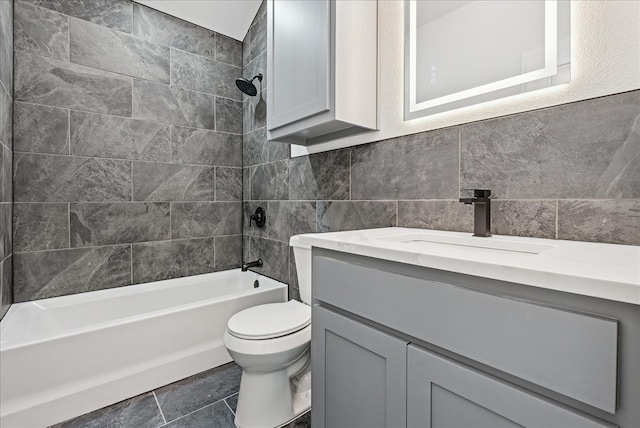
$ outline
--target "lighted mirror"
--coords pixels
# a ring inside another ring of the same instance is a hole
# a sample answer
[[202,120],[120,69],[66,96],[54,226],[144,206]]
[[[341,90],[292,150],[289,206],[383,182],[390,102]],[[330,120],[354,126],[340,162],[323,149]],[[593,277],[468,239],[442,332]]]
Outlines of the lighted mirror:
[[570,82],[570,2],[563,0],[481,0],[473,1],[451,0],[405,0],[405,121],[425,116],[564,83]]

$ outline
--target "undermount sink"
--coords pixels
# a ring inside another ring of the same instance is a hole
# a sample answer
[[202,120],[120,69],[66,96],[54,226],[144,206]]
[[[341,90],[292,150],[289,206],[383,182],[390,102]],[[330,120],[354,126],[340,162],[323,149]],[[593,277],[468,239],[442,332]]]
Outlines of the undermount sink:
[[372,239],[383,240],[392,242],[408,244],[414,246],[455,246],[481,249],[529,254],[538,254],[556,247],[553,245],[526,242],[498,237],[492,237],[450,236],[436,235],[429,233],[411,233],[409,234],[403,234],[377,237]]

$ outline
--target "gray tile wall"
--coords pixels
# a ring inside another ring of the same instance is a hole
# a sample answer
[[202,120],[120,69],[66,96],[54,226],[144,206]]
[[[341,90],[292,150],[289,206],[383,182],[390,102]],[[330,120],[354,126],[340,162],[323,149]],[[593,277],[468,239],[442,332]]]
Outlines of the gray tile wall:
[[[266,142],[265,117],[266,79],[259,97],[244,97],[244,159],[244,216],[243,229],[246,257],[253,260],[261,256],[266,267],[256,270],[290,284],[290,297],[298,296],[293,253],[287,250],[288,239],[292,234],[394,226],[473,232],[472,208],[457,201],[470,188],[490,188],[495,196],[492,212],[493,233],[498,234],[640,245],[640,90],[474,123],[401,137],[346,149],[289,159],[287,146]],[[262,6],[243,43],[244,75],[250,77],[266,69],[266,43],[265,10]],[[263,206],[268,214],[265,229],[249,227],[249,216],[257,206]]]
[[[104,1],[86,0],[15,1],[15,128],[13,241],[14,245],[14,297],[17,302],[202,273],[238,267],[242,256],[241,218],[242,204],[242,116],[240,94],[233,81],[242,74],[242,43],[127,0]],[[3,135],[4,181],[11,190],[11,145]],[[1,216],[3,227],[11,227],[11,195],[3,193]],[[5,85],[1,104],[10,103],[11,89]],[[2,36],[3,56],[12,39]],[[2,0],[3,17],[10,3]],[[2,63],[3,77],[12,71]],[[3,242],[2,258],[11,245]],[[11,27],[3,28],[4,34],[12,35]],[[3,125],[12,123],[3,115]],[[11,271],[10,257],[5,270]]]
[[0,320],[4,315],[13,301],[12,270],[13,259],[12,220],[12,200],[13,178],[12,170],[13,146],[12,118],[13,112],[13,53],[14,49],[13,32],[13,0],[0,0]]

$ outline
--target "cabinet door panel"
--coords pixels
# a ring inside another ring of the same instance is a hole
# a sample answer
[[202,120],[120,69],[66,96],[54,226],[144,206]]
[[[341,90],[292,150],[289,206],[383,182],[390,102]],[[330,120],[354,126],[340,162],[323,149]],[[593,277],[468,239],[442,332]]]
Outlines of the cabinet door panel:
[[323,308],[314,305],[312,319],[313,336],[312,347],[313,389],[312,418],[314,427],[348,428],[402,427],[406,425],[406,342]]
[[532,427],[595,428],[614,427],[612,425],[577,412],[478,371],[412,345],[408,347],[407,368],[408,374],[407,389],[407,427],[454,428]]
[[270,130],[325,111],[329,110],[330,20],[330,0],[296,0],[294,1],[272,1],[269,5],[268,51],[270,71],[270,81],[273,86],[269,88],[268,129]]

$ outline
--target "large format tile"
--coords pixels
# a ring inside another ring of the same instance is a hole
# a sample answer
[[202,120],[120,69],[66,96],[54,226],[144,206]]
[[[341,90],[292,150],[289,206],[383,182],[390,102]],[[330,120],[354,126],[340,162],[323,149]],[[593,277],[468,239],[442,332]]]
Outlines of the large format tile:
[[289,182],[288,160],[259,165],[252,169],[252,173],[250,178],[251,182],[251,198],[258,200],[288,200]]
[[129,33],[131,32],[132,22],[132,2],[129,0],[28,0],[35,4],[71,16]]
[[316,232],[316,203],[311,201],[307,202],[298,202],[281,201],[277,202],[269,202],[268,207],[269,215],[267,218],[267,227],[269,238],[281,241],[288,243],[290,237],[299,234]]
[[6,89],[9,94],[13,94],[13,55],[14,51],[13,44],[13,1],[1,1],[0,17],[0,82]]
[[172,239],[193,238],[218,236],[229,235],[238,235],[242,233],[242,202],[173,202],[171,208],[171,227]]
[[242,102],[224,98],[216,97],[215,100],[215,114],[216,130],[219,131],[237,134],[242,134],[243,130],[242,125],[243,114],[242,107]]
[[632,245],[640,245],[640,199],[631,199],[627,200],[596,200],[574,201],[559,201],[558,212],[558,238],[562,239]]
[[131,284],[131,254],[129,246],[110,246],[90,249],[81,249],[59,250],[14,254],[14,299],[18,302],[98,290],[122,286]]
[[0,232],[1,230],[0,239],[0,260],[2,260],[12,253],[12,235],[11,231],[12,225],[12,204],[8,202],[3,202],[5,203],[0,203]]
[[158,401],[166,419],[170,421],[221,400],[239,390],[241,368],[234,363],[223,365],[160,388],[155,391]]
[[166,428],[236,428],[234,421],[235,415],[226,404],[223,400],[215,403],[187,415],[165,425]]
[[173,126],[171,136],[171,157],[173,162],[191,164],[216,165],[223,166],[242,167],[242,137],[239,135],[233,135],[202,129],[179,127]]
[[4,261],[0,261],[0,319],[5,315],[13,301],[12,270],[12,256],[8,256]]
[[216,167],[215,188],[215,201],[242,201],[242,168],[234,168]]
[[254,131],[244,134],[243,139],[243,166],[250,166],[269,162],[269,146],[266,137],[266,127],[263,127]]
[[16,52],[15,75],[15,99],[32,103],[105,113],[123,116],[131,116],[132,85],[130,77],[69,63],[24,53]]
[[241,100],[241,93],[235,85],[235,79],[241,76],[242,70],[238,68],[207,58],[172,48],[171,55],[171,81],[174,86],[185,89],[203,92],[237,100]]
[[69,216],[67,203],[15,203],[13,209],[13,248],[15,252],[23,252],[69,248]]
[[212,31],[136,3],[133,3],[133,33],[140,37],[200,55],[202,55],[214,58],[216,50],[216,33]]
[[68,17],[44,8],[39,7],[30,2],[16,1],[14,11],[14,45],[16,50],[27,52],[61,60],[69,61],[69,32]]
[[161,163],[133,162],[133,199],[137,201],[214,201],[214,184],[215,172],[213,167],[202,167]]
[[53,426],[50,428],[156,428],[164,423],[162,416],[154,398],[153,393],[147,393],[95,411]]
[[319,201],[317,204],[317,232],[328,232],[396,226],[396,203],[391,201],[337,201],[331,202]]
[[398,201],[398,226],[402,227],[432,229],[465,232],[472,232],[473,228],[473,207],[463,204],[458,201],[441,201],[434,200],[430,201]]
[[491,221],[492,225],[492,233],[499,235],[510,235],[541,238],[555,239],[556,235],[556,201],[505,201],[497,200],[492,203]]
[[356,147],[351,150],[351,198],[364,200],[391,199],[433,199],[456,198],[458,194],[458,168],[459,158],[458,151],[459,131],[457,127],[406,136]]
[[242,235],[235,235],[233,236],[220,236],[214,238],[215,252],[214,250],[215,262],[215,270],[223,270],[237,268],[241,266],[242,262]]
[[70,204],[70,247],[81,247],[149,241],[165,240],[169,239],[170,227],[170,206],[169,202],[153,203],[92,203]]
[[164,241],[132,244],[133,268],[133,280],[135,284],[206,273],[214,271],[214,246],[213,237],[203,239],[196,239],[169,241]]
[[170,161],[170,125],[161,123],[144,121],[99,114],[95,114],[71,110],[70,127],[71,155],[153,161]]
[[267,106],[266,102],[267,94],[267,90],[265,89],[261,91],[258,84],[258,95],[251,97],[246,97],[243,102],[243,133],[245,134],[266,126]]
[[170,123],[175,125],[199,128],[213,129],[214,125],[213,108],[213,97],[202,93],[180,89],[175,87],[142,80],[133,80],[133,118],[137,119],[148,120]]
[[304,156],[291,159],[289,170],[289,199],[294,200],[342,200],[349,199],[350,193],[350,172],[349,168],[350,158],[349,149],[321,153],[308,156]]
[[289,264],[288,259],[289,251],[289,247],[288,243],[267,239],[252,236],[248,238],[249,240],[249,247],[248,256],[244,261],[252,261],[261,258],[263,261],[263,266],[259,268],[253,268],[252,270],[266,276],[277,280],[286,283],[289,277]]
[[75,157],[33,154],[16,154],[14,165],[15,202],[90,202],[94,201],[107,202],[114,202],[131,200],[131,164],[127,161],[104,159],[80,158]]
[[217,61],[229,64],[242,69],[242,42],[226,36],[222,34],[216,34],[216,53],[215,58]]
[[0,143],[4,144],[8,148],[12,148],[13,142],[12,121],[13,123],[13,107],[12,109],[13,101],[9,93],[0,84]]
[[14,107],[14,151],[53,154],[69,154],[69,110],[60,108],[15,102]]
[[170,48],[147,40],[74,18],[70,18],[69,26],[70,38],[70,58],[71,62],[149,80],[157,81],[163,83],[169,83],[169,70]]
[[[625,141],[612,158],[610,164],[600,177],[597,183],[595,192],[598,197],[617,198],[623,198],[630,194],[636,197],[640,194],[638,190],[640,186],[640,113],[636,119]],[[640,90],[636,92],[640,95]]]
[[12,151],[3,145],[0,145],[0,202],[11,202],[14,200],[13,189],[14,174],[12,165],[14,157],[14,155]]
[[607,197],[640,198],[640,171],[638,157],[640,146],[637,121],[640,114],[640,90],[627,93],[574,103],[476,123],[463,126],[461,133],[461,187],[466,188],[489,188],[497,198],[516,199],[579,198]]
[[267,34],[266,27],[266,10],[260,9],[256,15],[245,37],[243,45],[243,64],[247,65],[266,49],[266,38]]

